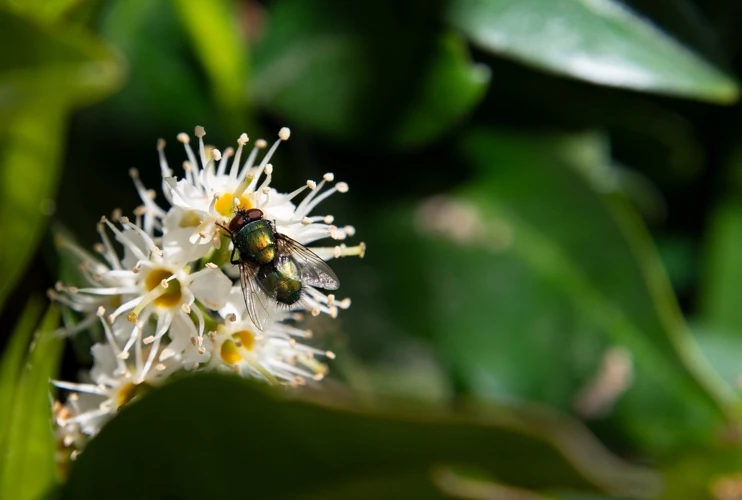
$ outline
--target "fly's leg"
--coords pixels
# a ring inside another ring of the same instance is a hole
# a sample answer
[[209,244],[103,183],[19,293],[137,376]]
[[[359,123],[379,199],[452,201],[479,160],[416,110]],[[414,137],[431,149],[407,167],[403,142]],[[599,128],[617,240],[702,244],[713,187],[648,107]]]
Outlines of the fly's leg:
[[233,247],[232,254],[231,252],[230,262],[232,265],[236,265],[241,263],[241,260],[239,259],[235,259],[234,257],[236,249],[237,251],[236,247]]

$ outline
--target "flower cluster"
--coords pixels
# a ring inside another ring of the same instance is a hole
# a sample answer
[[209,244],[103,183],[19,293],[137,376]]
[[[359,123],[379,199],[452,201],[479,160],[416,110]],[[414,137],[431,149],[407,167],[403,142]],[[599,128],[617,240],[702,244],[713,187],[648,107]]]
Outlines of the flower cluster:
[[[289,128],[280,129],[279,138],[258,161],[259,153],[268,143],[258,139],[243,162],[248,136],[240,135],[237,149],[228,148],[222,152],[204,144],[205,129],[196,126],[197,152],[191,146],[191,138],[183,133],[176,136],[187,152],[181,179],[175,177],[164,155],[165,141],[157,141],[163,195],[169,206],[164,208],[156,202],[157,192],[146,188],[133,168],[130,173],[142,204],[134,210],[131,218],[119,214],[101,220],[97,227],[101,241],[95,248],[98,258],[66,241],[63,245],[78,258],[84,286],[57,285],[50,296],[74,312],[79,321],[65,330],[71,335],[89,329],[100,333],[91,350],[94,364],[81,383],[54,381],[67,395],[65,403],[55,404],[59,453],[72,459],[86,437],[95,435],[104,423],[126,404],[167,380],[173,373],[185,371],[222,370],[279,384],[294,386],[321,380],[328,370],[323,358],[334,358],[334,354],[304,344],[313,332],[299,327],[304,309],[313,315],[326,314],[333,318],[350,304],[349,298],[340,299],[302,282],[302,300],[293,307],[275,307],[261,328],[251,322],[239,277],[239,269],[230,263],[233,242],[224,229],[238,210],[260,209],[277,231],[307,247],[324,260],[346,256],[363,256],[366,245],[347,246],[341,242],[355,233],[353,226],[336,227],[332,215],[314,215],[316,207],[331,194],[348,192],[348,185],[327,172],[319,182],[311,181],[290,193],[281,193],[271,186],[273,167],[270,160],[280,143],[289,139]],[[330,246],[314,246],[315,242],[328,238],[337,242]]]

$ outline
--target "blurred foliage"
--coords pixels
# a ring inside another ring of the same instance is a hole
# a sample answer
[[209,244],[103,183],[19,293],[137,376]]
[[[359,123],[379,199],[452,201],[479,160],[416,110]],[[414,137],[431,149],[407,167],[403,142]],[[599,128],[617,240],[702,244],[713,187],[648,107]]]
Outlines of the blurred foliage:
[[[91,337],[79,336],[63,358],[60,339],[42,334],[28,351],[34,331],[50,332],[60,320],[54,308],[41,320],[40,294],[59,278],[73,283],[75,264],[63,242],[75,239],[88,248],[96,241],[94,223],[118,206],[127,214],[138,204],[127,170],[136,165],[146,186],[159,186],[155,141],[202,124],[211,143],[223,149],[245,131],[253,138],[290,125],[293,138],[275,157],[274,184],[285,189],[330,170],[351,185],[350,194],[326,202],[340,224],[352,223],[369,246],[366,259],[332,262],[353,305],[334,323],[318,323],[316,343],[338,352],[331,379],[298,399],[238,380],[210,376],[177,382],[126,408],[81,455],[62,490],[67,498],[198,498],[209,496],[336,498],[729,498],[742,489],[740,398],[742,237],[739,88],[742,7],[732,1],[482,0],[345,2],[329,0],[230,1],[141,0],[5,1],[0,1],[0,59],[0,315],[4,348],[0,363],[0,498],[36,498],[55,483],[47,381],[61,368],[66,379],[86,365]],[[181,158],[180,148],[167,147],[168,158]]]
[[22,500],[38,498],[58,481],[55,459],[55,442],[50,423],[49,380],[57,372],[64,339],[54,334],[59,321],[59,310],[51,306],[35,329],[39,320],[40,301],[36,298],[30,301],[13,335],[12,343],[0,361],[0,385],[4,404],[0,409],[0,450],[4,451],[0,457],[0,496]]

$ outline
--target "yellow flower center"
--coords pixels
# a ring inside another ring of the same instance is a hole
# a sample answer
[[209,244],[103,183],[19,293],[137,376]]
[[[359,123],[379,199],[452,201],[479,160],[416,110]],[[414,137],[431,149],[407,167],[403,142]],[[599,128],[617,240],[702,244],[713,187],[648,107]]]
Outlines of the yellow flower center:
[[252,351],[254,347],[255,343],[255,335],[249,330],[242,330],[235,333],[231,336],[240,342],[242,347],[248,351]]
[[230,365],[234,365],[243,359],[239,352],[237,345],[231,340],[227,340],[222,343],[220,355],[224,362]]
[[[225,216],[228,217],[232,216],[234,212],[233,207],[233,201],[235,197],[233,193],[229,192],[221,195],[215,203],[215,207],[216,211]],[[253,208],[253,204],[248,196],[243,193],[239,198],[239,202],[238,209],[245,210]]]
[[[167,282],[168,287],[157,297],[152,302],[157,306],[163,308],[171,308],[180,304],[182,297],[181,286],[177,278]],[[145,280],[145,286],[149,292],[160,286],[163,280],[167,280],[174,275],[167,269],[153,269],[147,276]]]
[[153,388],[151,385],[144,382],[139,384],[129,382],[120,388],[117,397],[117,410],[119,410],[125,405],[136,398],[140,397],[150,392]]

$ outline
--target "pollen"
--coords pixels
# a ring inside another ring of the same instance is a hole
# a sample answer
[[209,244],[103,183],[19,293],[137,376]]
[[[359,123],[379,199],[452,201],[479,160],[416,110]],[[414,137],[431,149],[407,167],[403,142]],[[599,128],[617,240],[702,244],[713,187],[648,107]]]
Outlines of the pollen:
[[152,302],[157,306],[163,308],[171,308],[181,303],[182,295],[180,282],[177,279],[169,280],[173,275],[169,270],[163,269],[153,269],[147,276],[145,280],[145,285],[148,291],[152,291],[156,288],[161,287],[162,280],[168,280],[169,286],[157,297]]
[[236,344],[232,340],[227,340],[222,344],[220,354],[221,357],[224,362],[230,365],[233,365],[239,362],[243,359],[239,352]]
[[[215,210],[224,216],[229,217],[233,215],[234,211],[233,209],[235,196],[232,192],[228,192],[219,196],[219,197],[215,203]],[[243,193],[239,198],[238,209],[245,210],[253,208],[253,204],[248,196]]]
[[253,332],[246,329],[247,330],[242,330],[233,334],[233,338],[241,343],[242,347],[248,351],[252,351],[254,349],[256,338]]

